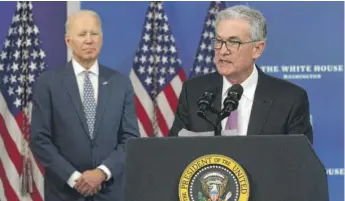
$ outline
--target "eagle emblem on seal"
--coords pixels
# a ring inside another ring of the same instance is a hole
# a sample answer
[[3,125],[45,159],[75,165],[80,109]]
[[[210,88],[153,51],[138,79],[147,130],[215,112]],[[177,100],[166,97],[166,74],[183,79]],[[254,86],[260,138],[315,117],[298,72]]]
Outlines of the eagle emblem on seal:
[[228,181],[228,177],[226,175],[222,174],[219,172],[209,172],[202,176],[200,180],[202,187],[202,192],[199,192],[198,196],[198,200],[201,201],[227,201],[230,199],[232,195],[231,191],[225,192],[227,188]]

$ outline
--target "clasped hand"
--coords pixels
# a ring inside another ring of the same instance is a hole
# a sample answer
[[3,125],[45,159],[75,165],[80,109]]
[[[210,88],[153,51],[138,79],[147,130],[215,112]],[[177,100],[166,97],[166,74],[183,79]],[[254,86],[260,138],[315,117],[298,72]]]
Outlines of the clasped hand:
[[88,170],[82,173],[82,174],[76,181],[76,183],[74,187],[79,193],[86,197],[87,196],[91,196],[97,193],[101,190],[101,186],[102,182],[106,180],[106,176],[104,172],[102,170],[98,169],[93,169],[95,170]]

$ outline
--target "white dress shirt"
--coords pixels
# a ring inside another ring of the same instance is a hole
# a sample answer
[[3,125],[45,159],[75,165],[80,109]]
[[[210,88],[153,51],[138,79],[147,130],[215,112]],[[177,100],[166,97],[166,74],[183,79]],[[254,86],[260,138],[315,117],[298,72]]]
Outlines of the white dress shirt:
[[[91,73],[89,74],[92,85],[94,92],[96,102],[97,104],[98,98],[98,89],[99,81],[98,83],[99,77],[99,68],[98,61],[97,61],[87,70],[83,67],[74,59],[72,59],[72,62],[74,71],[76,78],[80,96],[81,96],[81,100],[83,100],[83,93],[84,79],[85,75],[84,71],[90,71]],[[80,177],[81,173],[79,171],[75,171],[70,177],[67,182],[69,186],[73,188],[76,182],[74,181],[76,180]],[[111,173],[109,169],[104,165],[101,165],[97,167],[107,174],[107,179],[108,181],[111,177]]]
[[[247,131],[253,103],[255,91],[257,86],[258,78],[258,72],[254,63],[254,69],[251,74],[241,85],[243,88],[243,94],[239,102],[238,109],[237,107],[238,113],[238,122],[237,129],[238,127],[237,133],[240,135],[247,135]],[[224,100],[227,96],[228,91],[232,85],[224,76],[223,78],[222,97],[221,108],[223,108],[223,104]],[[221,123],[222,125],[222,130],[224,130],[228,119],[228,117],[224,119],[223,119]]]

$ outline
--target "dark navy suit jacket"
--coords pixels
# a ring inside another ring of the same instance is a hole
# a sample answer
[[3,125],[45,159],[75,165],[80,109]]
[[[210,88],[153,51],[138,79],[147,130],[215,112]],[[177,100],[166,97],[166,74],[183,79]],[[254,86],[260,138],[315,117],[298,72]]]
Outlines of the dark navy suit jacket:
[[86,200],[103,201],[123,201],[123,177],[124,170],[125,144],[128,139],[139,136],[139,132],[135,110],[135,106],[133,90],[131,83],[128,77],[123,76],[119,73],[103,66],[99,64],[99,88],[96,115],[94,138],[90,138],[88,132],[87,125],[74,71],[71,61],[66,66],[49,70],[40,76],[35,85],[33,97],[33,104],[31,128],[30,143],[31,148],[34,154],[45,169],[45,183],[44,185],[45,201],[80,201],[86,199],[67,184],[67,181],[74,171],[84,172],[103,164],[109,169],[112,175],[111,179],[103,183],[103,187],[101,191],[91,198]]

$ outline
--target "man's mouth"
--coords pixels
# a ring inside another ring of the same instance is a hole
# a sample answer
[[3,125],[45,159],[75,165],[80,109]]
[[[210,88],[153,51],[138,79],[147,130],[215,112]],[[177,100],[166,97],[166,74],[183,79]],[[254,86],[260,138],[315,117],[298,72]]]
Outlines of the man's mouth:
[[222,63],[231,63],[231,61],[227,60],[220,59],[219,62]]

